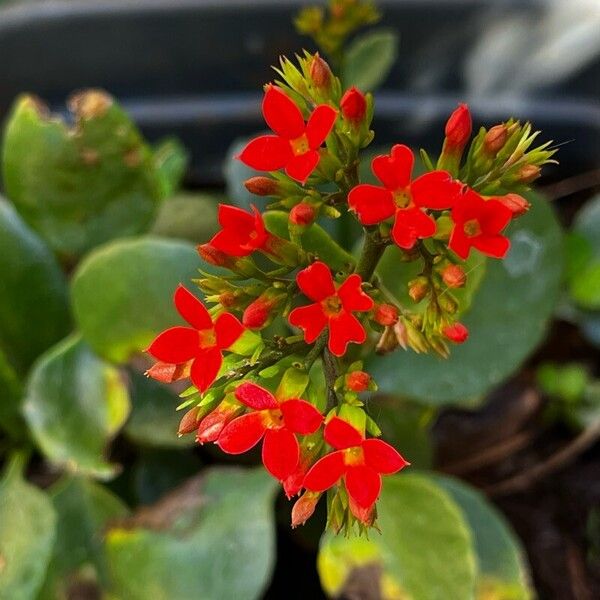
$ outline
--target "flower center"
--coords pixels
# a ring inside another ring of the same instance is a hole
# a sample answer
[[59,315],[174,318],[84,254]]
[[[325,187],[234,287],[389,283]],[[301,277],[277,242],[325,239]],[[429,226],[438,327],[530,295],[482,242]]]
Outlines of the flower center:
[[308,139],[305,133],[299,137],[293,140],[290,140],[290,145],[295,156],[303,155],[310,150]]
[[409,189],[401,189],[403,190],[398,190],[393,193],[393,198],[395,203],[398,208],[407,208],[413,205],[411,193]]
[[464,229],[464,233],[469,237],[473,237],[481,234],[481,229],[479,221],[475,219],[472,219],[465,222],[463,227]]
[[199,338],[199,344],[201,348],[208,348],[216,346],[216,335],[215,330],[211,328],[212,329],[201,330],[198,332]]
[[342,309],[342,303],[340,299],[337,295],[332,295],[322,301],[321,305],[326,316],[330,317],[339,314]]
[[265,411],[267,418],[267,427],[270,429],[281,429],[284,425],[284,421],[282,411],[278,408]]
[[364,453],[362,447],[356,446],[344,450],[344,464],[347,466],[352,466],[364,464]]

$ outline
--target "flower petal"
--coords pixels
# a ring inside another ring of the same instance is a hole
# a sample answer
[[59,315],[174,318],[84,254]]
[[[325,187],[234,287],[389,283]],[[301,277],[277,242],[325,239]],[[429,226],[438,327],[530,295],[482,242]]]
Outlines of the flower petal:
[[190,371],[191,382],[197,387],[200,392],[205,392],[212,384],[215,380],[222,365],[222,355],[219,349],[215,348],[201,351],[193,362]]
[[510,222],[513,215],[512,210],[497,200],[491,199],[485,202],[483,213],[480,218],[480,222],[482,231],[487,234],[497,234],[503,230],[508,224]]
[[381,476],[375,471],[369,467],[359,465],[348,468],[345,479],[346,487],[349,495],[360,507],[368,509],[375,503],[381,491]]
[[159,334],[151,344],[147,351],[155,358],[160,361],[175,364],[183,363],[188,361],[196,356],[199,350],[199,335],[197,330],[192,328],[179,326],[168,329]]
[[231,313],[223,313],[216,319],[215,324],[216,344],[219,349],[226,349],[236,342],[243,333],[245,329],[241,322]]
[[414,163],[414,155],[411,149],[404,145],[397,144],[392,147],[391,152],[389,156],[376,156],[371,163],[372,171],[388,190],[393,191],[407,187],[411,180],[411,176]]
[[301,111],[291,98],[288,97],[283,90],[270,84],[267,88],[262,105],[262,111],[266,122],[273,131],[280,136],[289,140],[299,137],[304,133],[305,125]]
[[319,105],[314,110],[310,116],[307,124],[305,132],[309,143],[309,147],[314,150],[320,147],[333,128],[338,114],[336,110],[330,106],[326,105]]
[[474,247],[483,253],[494,258],[504,258],[510,247],[510,242],[507,237],[500,235],[495,235],[491,236],[478,236],[472,239],[472,246]]
[[394,447],[380,439],[372,438],[366,440],[361,444],[364,452],[365,464],[380,473],[387,474],[392,474],[397,472],[409,464],[397,451]]
[[344,309],[348,311],[368,311],[373,307],[374,303],[371,297],[366,294],[361,288],[362,282],[361,276],[355,273],[349,276],[338,289],[337,293],[342,302]]
[[460,182],[453,180],[449,173],[442,171],[432,171],[422,175],[412,182],[410,189],[413,201],[418,207],[428,208],[438,210],[451,208],[454,204],[461,193],[464,186]]
[[344,473],[346,469],[343,453],[338,451],[327,454],[320,459],[309,469],[304,480],[303,487],[311,491],[322,492],[328,489],[337,483]]
[[256,410],[264,410],[278,407],[278,403],[272,393],[260,386],[252,382],[245,382],[236,388],[235,395],[238,400],[247,406]]
[[288,316],[288,320],[291,325],[298,327],[304,331],[304,338],[307,343],[313,343],[327,325],[328,321],[320,304],[316,303],[310,305],[298,307],[292,310]]
[[472,244],[472,239],[467,237],[464,233],[462,226],[462,224],[455,224],[452,230],[448,244],[449,248],[455,252],[461,259],[465,260],[468,258]]
[[368,184],[362,184],[353,188],[348,195],[348,202],[351,210],[357,213],[359,221],[364,225],[371,225],[379,223],[391,217],[395,212],[396,208],[392,194],[389,190],[381,187]]
[[253,230],[255,225],[255,219],[254,215],[236,206],[225,204],[219,204],[218,209],[218,221],[221,227],[246,234]]
[[305,435],[313,433],[317,430],[323,421],[324,417],[313,405],[306,401],[301,399],[291,399],[284,402],[280,405],[284,420],[285,426],[295,433]]
[[333,417],[326,425],[324,431],[324,439],[328,444],[338,450],[340,450],[361,445],[364,440],[364,438],[359,431],[346,421],[338,417]]
[[263,436],[266,430],[263,415],[259,412],[251,412],[234,419],[225,426],[216,442],[223,451],[229,454],[240,454],[249,450],[257,444]]
[[294,473],[298,465],[300,453],[298,441],[293,433],[286,428],[276,430],[270,429],[266,431],[262,449],[262,460],[265,467],[273,476],[280,481],[284,480]]
[[304,184],[310,175],[318,165],[320,158],[318,151],[314,150],[309,150],[306,153],[292,157],[287,163],[285,170],[288,176],[303,184]]
[[305,296],[316,302],[322,301],[326,298],[335,294],[335,289],[332,276],[331,271],[327,265],[320,261],[316,261],[309,266],[298,273],[296,278],[298,285]]
[[435,234],[436,228],[435,222],[431,217],[427,215],[419,208],[413,207],[414,208],[400,209],[396,212],[396,217],[391,234],[394,241],[400,248],[407,249],[411,249],[415,244],[417,240],[430,237]]
[[240,153],[239,158],[243,163],[252,168],[263,171],[273,171],[284,167],[293,155],[289,142],[284,138],[278,136],[268,135],[260,136],[250,141]]
[[329,320],[329,334],[328,349],[336,356],[342,356],[346,353],[347,345],[351,342],[361,344],[365,342],[366,338],[366,332],[363,326],[357,318],[350,312],[343,311],[335,317]]
[[213,328],[212,320],[208,311],[204,305],[199,299],[183,286],[179,284],[174,296],[174,303],[180,315],[194,328],[198,330],[203,330]]

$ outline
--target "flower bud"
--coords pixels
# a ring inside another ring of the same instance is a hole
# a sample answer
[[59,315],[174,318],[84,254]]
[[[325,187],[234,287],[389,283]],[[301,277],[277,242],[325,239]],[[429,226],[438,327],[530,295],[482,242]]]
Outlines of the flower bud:
[[520,216],[524,214],[528,211],[530,207],[530,203],[526,199],[519,195],[514,193],[510,193],[503,196],[499,196],[492,198],[500,202],[510,209],[514,217]]
[[145,375],[153,379],[162,383],[171,383],[189,377],[190,371],[191,361],[187,363],[175,365],[162,362],[157,362],[145,372]]
[[444,283],[450,288],[460,288],[464,286],[466,282],[466,275],[462,267],[458,265],[453,264],[449,264],[443,269],[442,274],[442,278]]
[[236,293],[231,291],[226,291],[218,295],[218,302],[225,308],[232,308],[236,305],[237,301],[237,297],[238,297]]
[[500,124],[493,127],[485,133],[483,144],[483,150],[488,156],[495,157],[496,155],[504,146],[508,137],[508,127],[504,124]]
[[245,327],[252,329],[258,329],[267,325],[273,319],[273,310],[285,299],[286,294],[282,291],[269,288],[248,306],[243,313],[242,322]]
[[186,434],[190,433],[194,431],[198,428],[198,419],[199,407],[196,406],[185,413],[179,424],[178,433],[180,437]]
[[377,343],[376,348],[376,353],[380,355],[384,355],[395,350],[398,346],[398,341],[396,337],[395,328],[400,324],[400,320],[393,326],[387,326],[381,336]]
[[329,88],[332,78],[332,72],[327,62],[321,58],[317,52],[311,60],[309,74],[313,84],[316,88],[326,90]]
[[301,202],[295,205],[291,210],[289,214],[289,220],[293,225],[302,226],[308,226],[314,221],[316,213],[315,208],[310,204],[306,202]]
[[540,177],[541,173],[541,167],[534,165],[525,165],[518,171],[518,181],[525,184],[531,183],[535,180]]
[[291,526],[294,528],[305,523],[312,515],[320,498],[321,494],[320,492],[306,491],[295,503],[292,509],[292,521]]
[[196,246],[200,256],[205,262],[214,266],[222,267],[249,278],[259,275],[259,271],[251,260],[245,257],[241,258],[230,256],[216,248],[210,242]]
[[367,373],[363,371],[354,371],[347,374],[345,380],[346,388],[351,391],[356,392],[362,392],[368,389],[369,385],[371,381],[371,376]]
[[260,196],[268,196],[277,195],[280,187],[278,182],[271,178],[263,176],[256,176],[245,180],[244,185],[250,193]]
[[376,512],[376,505],[374,504],[367,508],[365,508],[356,503],[350,495],[348,499],[349,503],[349,509],[353,516],[358,520],[364,525],[368,527],[372,526],[375,520]]
[[468,338],[469,334],[468,329],[461,323],[457,322],[453,324],[445,326],[442,330],[443,335],[449,340],[459,344],[465,342]]
[[447,294],[440,294],[437,299],[438,304],[441,310],[446,313],[451,315],[456,313],[458,309],[457,301]]
[[221,432],[227,423],[231,421],[244,408],[236,400],[232,400],[225,398],[215,409],[200,421],[197,432],[196,441],[201,444],[208,442],[213,442],[217,440]]
[[364,119],[366,112],[366,99],[363,93],[359,91],[356,87],[352,87],[344,94],[341,100],[340,107],[343,117],[348,121],[354,124],[358,124]]
[[428,280],[424,277],[418,277],[408,283],[409,287],[408,293],[415,303],[419,302],[427,295],[429,291],[429,284]]
[[465,147],[471,135],[472,129],[472,121],[469,109],[466,104],[461,104],[455,110],[449,118],[445,127],[445,144],[449,150],[452,149],[460,151]]
[[373,316],[373,320],[377,323],[384,326],[389,326],[394,324],[398,319],[398,311],[396,307],[390,304],[382,303],[384,304],[378,304],[375,308]]

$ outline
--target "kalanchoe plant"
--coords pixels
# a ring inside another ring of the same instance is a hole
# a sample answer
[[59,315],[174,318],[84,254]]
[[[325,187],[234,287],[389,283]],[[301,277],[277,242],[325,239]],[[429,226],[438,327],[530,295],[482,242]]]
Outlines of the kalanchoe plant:
[[[248,179],[246,188],[255,195],[272,199],[266,211],[261,213],[254,205],[249,212],[226,204],[219,206],[220,231],[198,250],[205,262],[223,268],[223,276],[205,275],[196,282],[209,304],[208,308],[184,286],[175,291],[176,308],[189,325],[163,331],[147,350],[158,362],[147,373],[160,381],[192,380],[182,405],[188,409],[180,425],[180,434],[196,433],[198,443],[215,442],[225,453],[238,454],[250,450],[262,440],[262,459],[267,470],[282,483],[288,497],[301,494],[291,513],[294,527],[309,519],[321,495],[327,492],[328,525],[335,531],[363,530],[377,523],[376,503],[382,486],[382,476],[398,472],[410,463],[380,437],[380,429],[364,408],[363,394],[376,388],[376,382],[363,370],[360,358],[401,348],[448,356],[450,343],[466,343],[469,331],[457,318],[463,306],[453,291],[468,284],[468,270],[463,263],[473,251],[501,260],[511,245],[504,232],[511,221],[528,210],[528,202],[520,196],[554,154],[547,144],[533,148],[532,126],[511,120],[487,130],[482,128],[469,146],[473,124],[468,107],[462,103],[448,119],[442,149],[436,161],[421,151],[423,168],[417,176],[414,151],[399,142],[370,163],[378,184],[360,183],[358,174],[362,151],[372,142],[373,97],[353,87],[346,90],[320,55],[305,53],[295,62],[283,58],[277,72],[280,79],[264,86],[263,117],[273,133],[251,139],[236,158],[265,174]],[[421,274],[407,282],[409,296],[420,306],[404,306],[391,295],[376,275],[377,264],[388,246],[400,248],[400,260],[422,264]],[[363,226],[362,244],[356,260],[319,227],[318,220],[337,219],[348,212]]]

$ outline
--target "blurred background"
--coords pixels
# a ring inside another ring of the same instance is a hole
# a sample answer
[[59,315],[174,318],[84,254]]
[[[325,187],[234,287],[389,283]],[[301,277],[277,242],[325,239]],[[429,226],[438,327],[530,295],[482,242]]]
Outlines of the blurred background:
[[[215,232],[215,204],[224,197],[243,207],[253,200],[242,184],[253,172],[230,159],[243,140],[264,127],[260,111],[261,91],[280,55],[317,50],[312,39],[295,31],[294,17],[307,2],[284,0],[192,0],[0,1],[0,115],[4,121],[3,192],[0,214],[0,456],[6,472],[0,486],[0,598],[148,598],[344,598],[508,600],[531,597],[584,600],[600,597],[600,23],[599,0],[380,0],[381,20],[349,40],[349,53],[372,77],[355,82],[375,87],[375,147],[401,142],[436,153],[441,143],[444,121],[460,101],[470,104],[476,129],[516,117],[559,145],[558,164],[546,167],[538,183],[538,204],[512,234],[513,249],[505,263],[488,268],[466,318],[474,337],[448,360],[395,353],[371,366],[382,392],[368,402],[389,440],[439,487],[397,502],[397,542],[372,540],[360,546],[321,537],[323,513],[299,530],[289,529],[289,503],[255,470],[222,471],[223,455],[176,437],[178,400],[171,391],[139,375],[147,366],[138,354],[155,332],[176,319],[169,301],[175,284],[192,278],[200,266],[193,247]],[[88,129],[82,168],[70,147],[72,132],[59,123],[94,109],[80,96],[68,103],[73,93],[90,87],[107,91],[121,107],[98,127]],[[341,240],[351,239],[352,231],[342,224],[331,229]],[[125,156],[125,169],[110,162],[118,152]],[[433,507],[437,493],[452,506]]]

